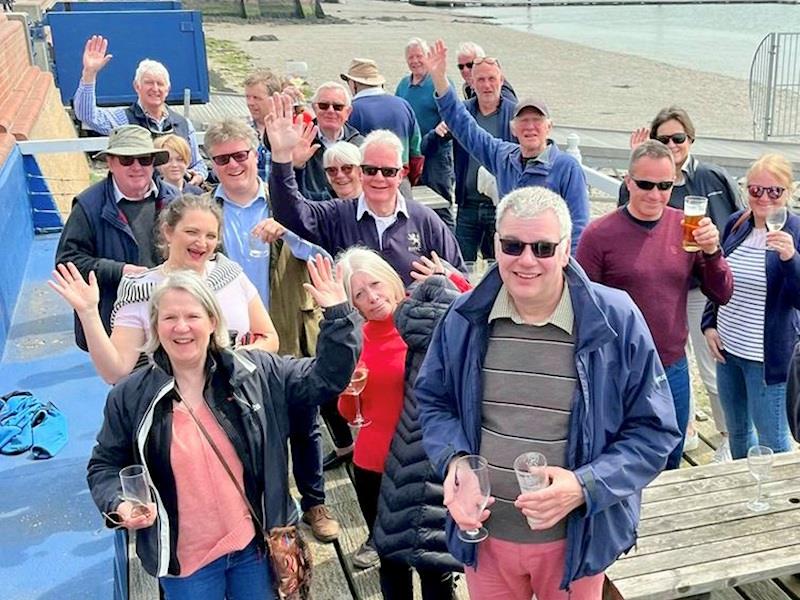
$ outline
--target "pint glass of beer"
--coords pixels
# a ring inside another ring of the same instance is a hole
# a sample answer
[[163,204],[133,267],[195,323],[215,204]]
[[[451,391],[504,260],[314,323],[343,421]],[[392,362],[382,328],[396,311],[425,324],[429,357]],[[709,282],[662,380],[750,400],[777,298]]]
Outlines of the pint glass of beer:
[[685,251],[690,252],[696,252],[700,250],[694,239],[693,232],[697,228],[700,221],[706,214],[708,199],[704,196],[686,196],[684,202],[684,210],[683,229],[682,246]]

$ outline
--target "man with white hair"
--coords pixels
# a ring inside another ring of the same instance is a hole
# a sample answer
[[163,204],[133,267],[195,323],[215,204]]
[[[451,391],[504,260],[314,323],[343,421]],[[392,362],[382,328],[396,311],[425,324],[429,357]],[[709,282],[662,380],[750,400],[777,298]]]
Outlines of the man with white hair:
[[[483,48],[476,43],[468,41],[460,44],[457,53],[457,67],[461,76],[464,81],[462,89],[465,101],[477,96],[473,85],[472,69],[476,58],[485,58],[486,54]],[[502,83],[501,91],[501,95],[513,102],[516,102],[517,98],[515,91],[510,83],[504,79]]]
[[[669,453],[681,440],[669,389],[651,334],[640,312],[625,292],[593,283],[570,255],[571,218],[562,197],[543,187],[525,187],[507,194],[497,207],[495,245],[497,263],[471,292],[455,300],[434,333],[415,385],[425,450],[435,471],[444,479],[444,501],[449,513],[446,525],[448,549],[463,564],[470,597],[488,600],[535,597],[550,600],[600,600],[605,569],[635,544],[642,489],[663,469]],[[514,472],[515,458],[530,451],[544,454],[548,466],[541,470],[545,487],[521,493]],[[480,455],[487,460],[492,495],[481,515],[475,515],[472,471],[461,468],[463,455]],[[484,525],[489,535],[480,544],[463,542],[457,531],[477,530]]]
[[191,177],[188,183],[198,185],[203,182],[208,174],[208,170],[201,156],[194,127],[191,122],[168,107],[166,101],[170,88],[169,73],[162,63],[148,59],[142,60],[137,67],[133,83],[138,99],[129,108],[98,108],[96,101],[96,80],[98,72],[112,59],[112,55],[107,53],[108,40],[95,34],[86,43],[83,55],[83,68],[81,78],[73,100],[75,115],[87,127],[103,135],[108,135],[114,128],[127,124],[140,125],[149,131],[153,137],[173,133],[187,140],[191,150],[191,163],[188,168]]

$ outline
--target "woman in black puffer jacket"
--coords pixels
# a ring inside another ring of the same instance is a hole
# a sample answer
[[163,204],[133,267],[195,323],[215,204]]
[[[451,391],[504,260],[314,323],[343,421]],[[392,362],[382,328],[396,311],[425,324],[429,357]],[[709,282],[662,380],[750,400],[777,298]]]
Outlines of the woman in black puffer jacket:
[[[446,510],[443,504],[442,481],[433,471],[423,447],[416,400],[413,393],[414,384],[435,326],[459,293],[450,281],[442,276],[432,276],[421,283],[395,312],[395,324],[408,347],[405,376],[405,395],[402,413],[390,447],[381,484],[377,518],[373,530],[374,543],[381,558],[407,564],[409,583],[411,579],[411,566],[429,579],[438,575],[442,584],[435,590],[423,585],[423,600],[448,600],[453,597],[452,571],[463,571],[463,567],[447,550],[444,528]],[[389,600],[411,599],[404,590],[384,591],[384,599]]]

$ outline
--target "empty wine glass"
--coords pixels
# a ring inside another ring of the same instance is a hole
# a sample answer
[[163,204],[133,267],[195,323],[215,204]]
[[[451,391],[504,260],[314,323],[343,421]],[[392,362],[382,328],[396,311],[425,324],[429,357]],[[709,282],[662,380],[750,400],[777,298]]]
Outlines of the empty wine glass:
[[757,480],[757,493],[755,498],[746,504],[749,510],[756,512],[762,512],[769,509],[769,502],[762,498],[762,482],[769,479],[771,467],[774,459],[773,451],[769,447],[758,445],[750,447],[747,454],[747,461],[749,472]]
[[[490,482],[487,460],[479,455],[467,455],[456,459],[454,480],[455,490],[455,500],[463,512],[478,521],[490,497]],[[483,527],[470,530],[459,530],[458,538],[464,542],[475,543],[482,541],[488,537],[488,531]]]
[[[787,206],[775,206],[771,208],[766,217],[766,226],[769,232],[780,231],[784,226],[787,219]],[[775,250],[775,248],[768,246],[767,250]]]
[[122,491],[122,499],[129,502],[133,505],[131,516],[134,517],[149,514],[155,507],[152,498],[150,487],[149,477],[145,465],[131,465],[121,469],[119,475]]
[[347,423],[352,427],[358,429],[370,425],[371,421],[365,419],[361,411],[360,395],[363,391],[366,385],[368,376],[368,369],[363,363],[359,363],[354,371],[349,384],[343,393],[343,395],[352,397],[355,405],[355,418]]
[[[546,457],[542,454],[538,452],[527,452],[518,456],[513,463],[514,470],[520,489],[522,493],[530,492],[545,488],[548,484],[548,479],[546,471],[547,463]],[[538,524],[533,517],[525,516],[529,526],[533,529]]]

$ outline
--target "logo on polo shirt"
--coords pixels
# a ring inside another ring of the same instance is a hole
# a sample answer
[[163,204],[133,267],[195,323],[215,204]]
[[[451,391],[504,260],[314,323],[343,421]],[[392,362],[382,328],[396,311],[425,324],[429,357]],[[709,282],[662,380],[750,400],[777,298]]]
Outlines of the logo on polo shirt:
[[421,238],[418,232],[409,232],[407,238],[408,236],[408,252],[420,253],[422,250]]

